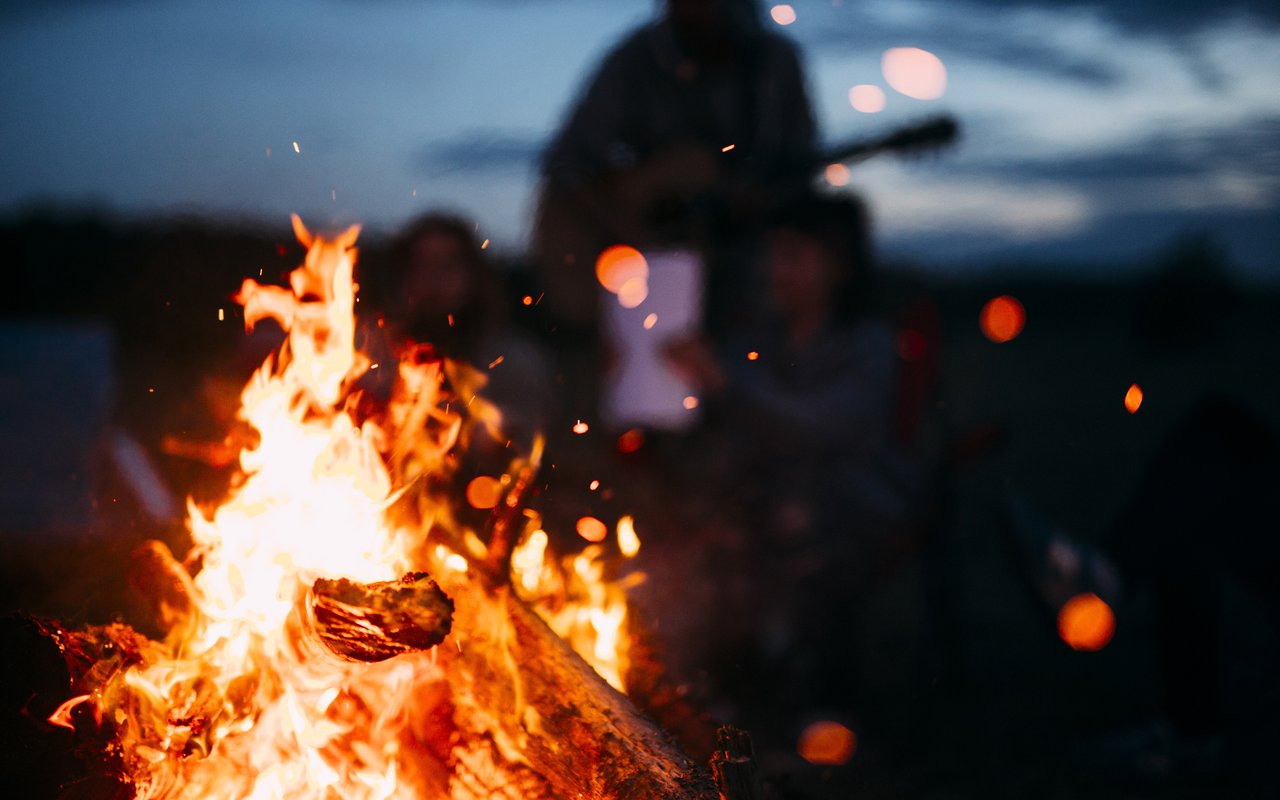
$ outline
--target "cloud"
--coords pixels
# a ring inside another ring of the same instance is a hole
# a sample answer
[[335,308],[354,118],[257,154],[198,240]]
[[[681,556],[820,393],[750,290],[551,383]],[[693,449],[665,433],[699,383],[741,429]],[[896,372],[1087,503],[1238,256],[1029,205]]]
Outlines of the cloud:
[[503,171],[524,170],[533,166],[546,144],[545,137],[530,135],[515,135],[505,132],[474,131],[431,143],[420,150],[415,160],[416,168],[432,176],[471,171]]

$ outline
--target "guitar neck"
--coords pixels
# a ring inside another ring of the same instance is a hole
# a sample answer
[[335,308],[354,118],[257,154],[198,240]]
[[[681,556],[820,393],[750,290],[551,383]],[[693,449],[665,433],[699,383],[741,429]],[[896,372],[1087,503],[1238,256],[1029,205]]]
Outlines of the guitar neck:
[[832,163],[855,163],[863,161],[882,153],[904,153],[933,150],[952,144],[958,136],[958,124],[954,118],[948,115],[942,115],[917,124],[895,130],[886,135],[868,140],[857,140],[837,146],[825,152],[816,167],[820,168]]

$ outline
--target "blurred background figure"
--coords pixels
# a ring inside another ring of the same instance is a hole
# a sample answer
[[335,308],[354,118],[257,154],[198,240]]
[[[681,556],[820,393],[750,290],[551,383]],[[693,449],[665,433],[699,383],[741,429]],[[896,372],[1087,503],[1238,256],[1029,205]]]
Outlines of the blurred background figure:
[[895,424],[905,366],[897,353],[895,325],[883,316],[876,299],[870,221],[864,205],[856,197],[812,197],[796,201],[772,216],[767,224],[761,294],[767,318],[761,328],[742,332],[720,349],[702,337],[671,341],[666,351],[674,367],[689,378],[708,403],[708,428],[695,451],[716,454],[708,472],[721,475],[727,507],[738,507],[754,577],[754,636],[743,658],[748,668],[764,670],[747,681],[780,688],[773,704],[753,704],[753,712],[789,713],[772,724],[793,725],[805,714],[821,710],[848,716],[854,712],[857,665],[856,607],[918,546],[921,530],[931,513],[928,457],[918,442],[899,438]]
[[[565,337],[589,348],[595,344],[598,294],[594,271],[597,256],[608,246],[623,243],[642,249],[675,248],[698,252],[707,270],[707,325],[717,334],[745,310],[747,298],[741,258],[767,205],[807,186],[815,141],[815,126],[798,53],[788,39],[764,29],[755,0],[666,0],[661,18],[631,33],[607,55],[543,155],[541,170],[543,182],[532,247],[549,309],[567,331],[587,333]],[[570,360],[569,372],[592,372],[593,351]],[[591,397],[579,403],[590,412]]]
[[[1094,548],[1052,526],[1020,494],[1010,498],[1010,519],[1029,584],[1064,628],[1068,602],[1089,594],[1117,607],[1120,616],[1129,621],[1139,591],[1149,599],[1154,668],[1161,692],[1156,714],[1138,724],[1128,724],[1079,748],[1082,766],[1105,777],[1153,782],[1218,777],[1252,759],[1251,735],[1229,721],[1225,696],[1230,674],[1226,632],[1229,626],[1247,625],[1256,646],[1280,643],[1280,596],[1274,578],[1280,566],[1280,540],[1273,534],[1280,515],[1280,441],[1268,423],[1233,398],[1217,394],[1201,400],[1170,429],[1151,458],[1135,490]],[[1257,708],[1275,710],[1277,698],[1273,685],[1251,690]],[[1240,614],[1240,599],[1246,600],[1254,614]],[[1068,642],[1091,649],[1106,643]]]
[[475,224],[444,213],[428,213],[411,222],[395,239],[390,249],[386,275],[376,279],[385,283],[385,316],[392,338],[431,344],[443,357],[466,363],[482,373],[488,381],[479,393],[501,411],[503,440],[495,443],[502,448],[508,438],[519,451],[527,451],[535,435],[545,430],[552,401],[549,368],[539,346],[511,324],[507,305],[511,301],[502,276],[490,264],[475,233]]

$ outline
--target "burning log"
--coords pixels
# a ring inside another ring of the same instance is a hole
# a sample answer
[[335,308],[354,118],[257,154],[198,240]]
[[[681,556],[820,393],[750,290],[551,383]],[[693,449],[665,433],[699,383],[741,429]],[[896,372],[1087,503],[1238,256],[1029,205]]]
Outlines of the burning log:
[[765,792],[754,757],[753,745],[750,736],[744,731],[731,726],[724,726],[717,730],[718,748],[712,757],[711,766],[720,795],[722,800],[765,800],[769,795]]
[[369,663],[381,661],[401,654],[427,650],[443,641],[450,631],[454,609],[453,602],[426,572],[408,573],[399,580],[363,584],[346,579],[318,579],[305,596],[305,631],[312,631],[328,650],[346,660]]
[[482,728],[512,760],[526,762],[551,785],[558,797],[715,799],[716,791],[705,771],[683,753],[665,733],[636,710],[629,700],[606,682],[526,604],[513,595],[509,586],[490,586],[476,575],[463,576],[448,585],[458,602],[455,647],[444,646],[437,651],[456,693],[474,706],[467,723]]

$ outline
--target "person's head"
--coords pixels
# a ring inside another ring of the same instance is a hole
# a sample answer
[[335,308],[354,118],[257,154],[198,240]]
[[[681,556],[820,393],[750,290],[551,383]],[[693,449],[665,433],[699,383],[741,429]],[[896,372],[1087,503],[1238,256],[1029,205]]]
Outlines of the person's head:
[[867,314],[871,303],[872,255],[869,218],[864,202],[852,196],[810,196],[789,204],[769,219],[766,241],[765,284],[768,306],[787,321],[816,315],[848,321]]
[[743,42],[759,30],[756,0],[665,0],[665,16],[675,37],[688,56],[695,60],[710,63],[722,62],[734,58]]
[[492,301],[488,285],[490,278],[473,225],[459,217],[438,213],[428,213],[409,224],[396,240],[391,252],[398,277],[390,301],[400,322],[418,339],[439,338],[452,315],[455,328],[473,329],[483,325]]

